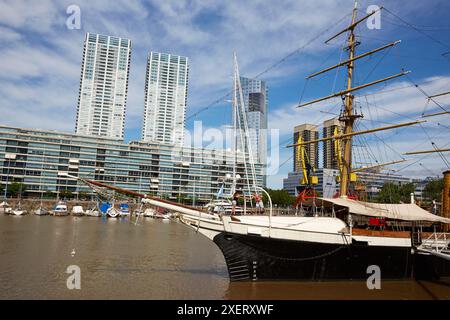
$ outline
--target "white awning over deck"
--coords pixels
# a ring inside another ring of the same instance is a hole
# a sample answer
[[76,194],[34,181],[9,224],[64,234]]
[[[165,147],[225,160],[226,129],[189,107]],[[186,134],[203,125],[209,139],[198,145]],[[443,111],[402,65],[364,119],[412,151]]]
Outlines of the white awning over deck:
[[348,208],[349,212],[353,214],[360,215],[378,217],[382,217],[392,219],[410,221],[417,221],[440,222],[450,224],[450,219],[435,215],[421,208],[415,204],[396,204],[372,203],[342,198],[322,198],[323,201],[335,204],[336,205]]

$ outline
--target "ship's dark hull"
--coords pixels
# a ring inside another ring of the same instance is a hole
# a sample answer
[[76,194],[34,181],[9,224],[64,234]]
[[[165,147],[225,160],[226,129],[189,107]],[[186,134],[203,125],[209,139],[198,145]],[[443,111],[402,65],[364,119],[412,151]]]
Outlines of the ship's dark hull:
[[365,243],[353,243],[349,245],[323,244],[319,243],[273,239],[265,238],[258,236],[221,233],[214,237],[214,241],[223,253],[227,264],[229,275],[231,281],[248,280],[261,280],[280,279],[289,280],[300,279],[304,280],[359,279],[368,279],[367,269],[371,264],[380,267],[382,279],[402,279],[409,278],[432,279],[450,276],[450,262],[446,260],[431,255],[413,254],[410,247],[369,246]]

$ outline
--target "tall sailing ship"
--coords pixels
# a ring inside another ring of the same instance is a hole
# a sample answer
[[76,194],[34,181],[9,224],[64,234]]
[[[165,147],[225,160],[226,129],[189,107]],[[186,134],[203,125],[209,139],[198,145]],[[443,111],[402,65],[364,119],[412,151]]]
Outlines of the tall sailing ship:
[[[376,266],[380,268],[382,278],[388,279],[419,278],[433,278],[450,276],[450,234],[446,232],[450,223],[450,170],[444,173],[445,185],[443,195],[442,216],[433,214],[421,208],[412,202],[401,204],[373,203],[358,200],[352,191],[358,169],[352,168],[352,138],[359,135],[421,124],[423,120],[397,124],[363,131],[354,131],[355,124],[362,115],[355,113],[353,92],[361,89],[403,76],[408,72],[403,72],[383,79],[357,86],[353,83],[356,61],[396,45],[397,41],[363,54],[356,55],[356,45],[355,28],[377,12],[375,11],[358,20],[355,4],[350,25],[327,41],[347,33],[348,59],[324,70],[314,73],[312,77],[340,67],[347,67],[347,86],[343,91],[299,105],[299,108],[335,97],[342,97],[344,103],[339,118],[343,125],[343,131],[336,131],[333,136],[311,141],[299,141],[289,147],[299,148],[297,154],[302,154],[306,145],[326,141],[333,141],[336,145],[339,168],[339,194],[333,198],[318,197],[314,192],[306,192],[300,200],[304,208],[321,207],[320,213],[312,216],[273,216],[271,207],[268,215],[245,215],[222,215],[156,198],[89,180],[83,180],[92,186],[107,188],[141,197],[143,203],[177,212],[180,221],[213,241],[223,253],[231,280],[290,279],[322,280],[327,279],[367,279],[369,267]],[[235,59],[234,96],[233,103],[236,108],[243,103],[237,64]],[[304,183],[307,190],[314,180],[303,161]],[[359,227],[368,224],[373,220],[378,221],[383,227],[376,230]],[[255,186],[255,192],[266,192]],[[387,163],[376,166],[393,164]]]

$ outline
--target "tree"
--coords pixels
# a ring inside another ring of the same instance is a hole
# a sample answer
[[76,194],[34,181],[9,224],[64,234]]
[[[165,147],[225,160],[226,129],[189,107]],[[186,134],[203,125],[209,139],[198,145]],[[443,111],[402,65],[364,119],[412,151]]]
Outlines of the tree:
[[423,195],[424,197],[430,199],[428,200],[433,200],[440,201],[442,197],[442,193],[444,185],[443,179],[436,179],[429,181],[426,185],[423,191]]
[[177,202],[180,203],[184,204],[185,200],[187,199],[186,196],[187,195],[182,194],[178,194],[177,197]]
[[88,200],[89,196],[89,194],[87,192],[81,191],[78,194],[79,201],[80,200]]
[[60,198],[66,199],[70,199],[73,198],[73,193],[71,191],[67,190],[61,190],[59,194]]
[[394,204],[403,203],[410,203],[410,194],[415,192],[415,185],[412,183],[402,184],[402,185],[388,182],[390,183],[385,183],[376,198],[376,201],[382,203],[390,203]]
[[25,193],[26,189],[26,185],[22,183],[16,182],[12,182],[8,187],[8,193],[13,197],[21,196]]
[[[169,200],[169,198],[170,198],[168,194],[165,193],[161,195],[160,198],[161,199],[165,200]],[[151,196],[156,196],[154,197],[158,196],[155,194]]]
[[[288,191],[283,189],[279,190],[270,189],[266,189],[270,196],[272,201],[273,206],[277,205],[279,207],[287,207],[293,205],[295,202],[295,197],[289,195]],[[268,205],[268,201],[267,197],[264,193],[263,196],[263,202]]]
[[47,190],[44,194],[43,197],[49,199],[54,197],[54,193],[51,191]]

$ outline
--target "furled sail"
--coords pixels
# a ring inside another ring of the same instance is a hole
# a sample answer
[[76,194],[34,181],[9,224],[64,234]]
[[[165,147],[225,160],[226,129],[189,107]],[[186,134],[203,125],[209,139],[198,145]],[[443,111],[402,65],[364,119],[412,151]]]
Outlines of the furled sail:
[[415,204],[396,204],[376,203],[372,203],[349,199],[347,198],[322,198],[323,201],[339,206],[348,208],[349,212],[353,214],[360,215],[378,217],[382,217],[392,219],[408,221],[417,221],[438,222],[450,224],[450,219],[435,215],[421,208]]

